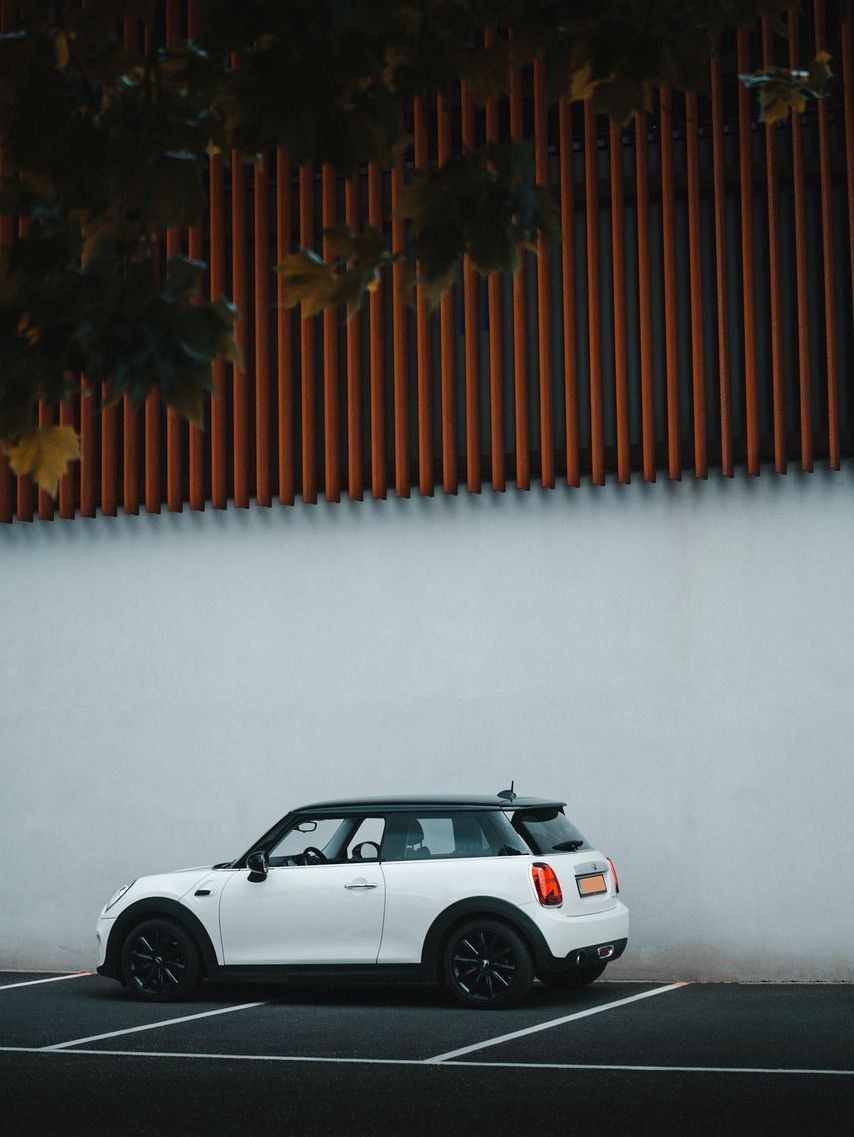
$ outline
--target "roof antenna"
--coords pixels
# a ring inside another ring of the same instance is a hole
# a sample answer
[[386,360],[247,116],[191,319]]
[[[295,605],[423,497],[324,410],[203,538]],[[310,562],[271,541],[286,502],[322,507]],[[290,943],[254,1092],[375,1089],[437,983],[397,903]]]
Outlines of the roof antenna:
[[511,802],[515,800],[517,796],[514,791],[515,780],[511,780],[511,785],[509,789],[501,791],[497,794],[498,798]]

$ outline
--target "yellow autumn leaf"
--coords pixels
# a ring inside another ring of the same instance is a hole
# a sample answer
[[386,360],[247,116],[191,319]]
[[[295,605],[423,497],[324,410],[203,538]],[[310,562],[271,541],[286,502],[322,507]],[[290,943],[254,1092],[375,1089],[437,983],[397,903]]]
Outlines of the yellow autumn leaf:
[[52,497],[56,497],[59,479],[65,473],[70,462],[79,458],[79,439],[74,429],[66,424],[39,428],[24,436],[16,443],[7,447],[7,453],[12,470],[19,476],[31,474],[38,485]]
[[584,100],[592,94],[595,88],[596,83],[592,81],[592,66],[589,61],[584,63],[582,67],[573,73],[570,89],[570,101]]

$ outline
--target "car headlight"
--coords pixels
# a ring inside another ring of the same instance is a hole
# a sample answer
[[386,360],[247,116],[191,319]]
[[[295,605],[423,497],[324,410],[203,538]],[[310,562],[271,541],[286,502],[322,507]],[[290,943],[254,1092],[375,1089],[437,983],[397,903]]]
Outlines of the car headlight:
[[103,911],[106,912],[117,903],[135,882],[133,881],[118,889],[104,907]]

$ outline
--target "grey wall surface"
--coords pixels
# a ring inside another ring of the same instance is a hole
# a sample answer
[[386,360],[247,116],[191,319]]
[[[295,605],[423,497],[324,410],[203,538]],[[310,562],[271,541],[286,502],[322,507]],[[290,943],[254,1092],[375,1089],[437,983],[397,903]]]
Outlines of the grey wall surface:
[[73,969],[93,966],[93,923],[106,896],[135,875],[233,857],[291,805],[335,795],[499,791],[513,778],[523,793],[563,795],[575,822],[617,864],[634,923],[629,948],[614,975],[668,979],[854,980],[854,905],[851,900],[854,703],[854,466],[841,473],[710,481],[436,498],[19,525],[0,530],[4,614],[0,639],[0,967]]

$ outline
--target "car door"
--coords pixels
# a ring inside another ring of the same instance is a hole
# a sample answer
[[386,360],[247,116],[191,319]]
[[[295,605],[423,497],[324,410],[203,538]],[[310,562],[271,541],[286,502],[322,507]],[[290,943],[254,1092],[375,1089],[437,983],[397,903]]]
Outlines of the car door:
[[[298,818],[303,827],[316,822],[314,830],[291,828],[269,852],[269,867],[265,880],[252,880],[247,869],[236,870],[222,891],[220,914],[224,964],[228,965],[348,965],[376,963],[382,931],[385,896],[384,878],[372,844],[365,834],[371,830],[368,821],[382,825],[380,819],[342,818]],[[325,863],[302,863],[306,847],[317,848],[326,859]]]

